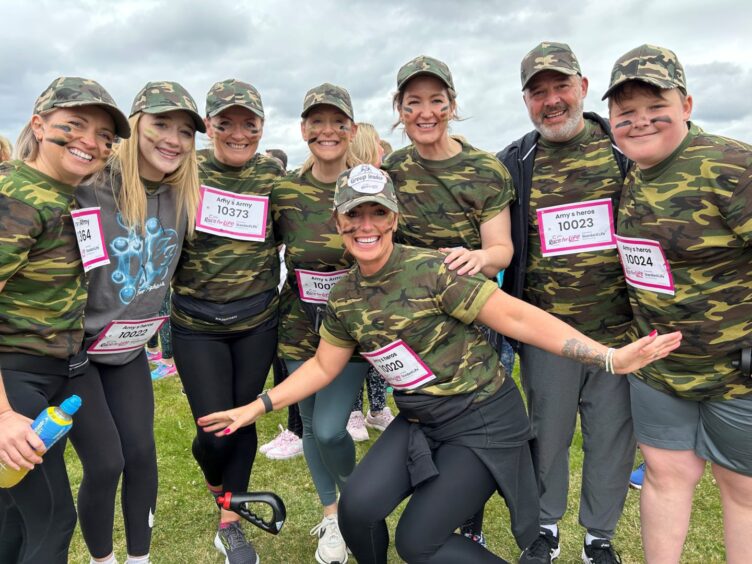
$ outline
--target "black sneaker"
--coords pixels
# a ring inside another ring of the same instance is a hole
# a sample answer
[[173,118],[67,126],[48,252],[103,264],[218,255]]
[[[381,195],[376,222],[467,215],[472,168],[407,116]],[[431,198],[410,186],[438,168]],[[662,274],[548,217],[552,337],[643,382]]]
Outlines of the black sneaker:
[[217,550],[226,556],[225,564],[259,564],[259,558],[252,544],[248,542],[238,522],[234,522],[218,530],[214,540],[214,544]]
[[529,546],[523,551],[519,559],[519,564],[548,564],[560,556],[559,536],[547,529],[541,529],[538,538]]
[[621,559],[619,554],[613,547],[609,539],[594,539],[591,544],[583,544],[582,560],[584,564],[621,564]]

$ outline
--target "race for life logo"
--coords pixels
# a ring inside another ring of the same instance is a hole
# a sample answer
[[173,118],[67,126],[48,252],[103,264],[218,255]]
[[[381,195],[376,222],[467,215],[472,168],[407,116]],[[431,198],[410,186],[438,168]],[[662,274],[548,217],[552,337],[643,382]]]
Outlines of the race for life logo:
[[348,185],[357,192],[367,194],[376,194],[382,192],[387,180],[384,174],[378,169],[370,165],[364,164],[354,167],[349,176],[348,181]]

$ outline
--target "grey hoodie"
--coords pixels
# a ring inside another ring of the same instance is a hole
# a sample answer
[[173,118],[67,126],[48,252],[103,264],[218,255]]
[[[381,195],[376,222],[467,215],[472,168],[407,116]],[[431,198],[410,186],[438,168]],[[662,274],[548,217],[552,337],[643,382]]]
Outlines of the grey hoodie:
[[[186,229],[186,214],[176,222],[177,190],[166,184],[147,183],[147,214],[145,235],[139,230],[130,230],[125,227],[117,205],[116,195],[119,191],[120,177],[111,182],[107,172],[103,177],[105,181],[78,187],[74,195],[80,208],[100,207],[103,235],[111,263],[91,269],[87,274],[88,286],[88,300],[85,312],[85,347],[89,347],[102,330],[113,320],[140,320],[157,316],[180,257]],[[122,365],[132,360],[141,352],[140,348],[134,351],[91,355],[91,360],[108,365]]]

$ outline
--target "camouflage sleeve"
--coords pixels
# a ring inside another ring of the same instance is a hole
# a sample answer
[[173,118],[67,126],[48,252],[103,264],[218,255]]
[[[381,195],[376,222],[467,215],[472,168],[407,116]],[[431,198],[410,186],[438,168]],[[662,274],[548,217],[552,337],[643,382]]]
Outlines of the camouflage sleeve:
[[515,197],[515,191],[513,181],[511,175],[505,166],[495,158],[488,159],[491,177],[490,180],[495,190],[485,203],[481,212],[480,223],[482,224],[495,217],[511,204]]
[[343,348],[351,348],[359,345],[348,332],[342,323],[337,317],[331,305],[327,305],[325,316],[319,331],[319,336],[332,345]]
[[752,243],[752,169],[748,169],[741,178],[730,200],[725,216],[729,227],[746,242]]
[[487,279],[480,274],[472,276],[461,276],[450,270],[442,263],[439,269],[439,296],[442,310],[451,316],[467,324],[472,323],[475,319],[483,306],[490,297],[497,289],[496,283]]
[[0,281],[7,280],[27,263],[29,251],[44,228],[37,210],[26,204],[0,193],[0,215],[2,222],[0,229]]

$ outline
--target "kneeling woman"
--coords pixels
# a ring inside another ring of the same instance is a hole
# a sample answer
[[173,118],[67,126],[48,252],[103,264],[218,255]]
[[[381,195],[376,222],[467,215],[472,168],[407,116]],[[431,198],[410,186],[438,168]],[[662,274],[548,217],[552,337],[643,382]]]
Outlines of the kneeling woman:
[[392,237],[397,225],[397,204],[392,183],[380,170],[363,164],[339,176],[335,196],[338,229],[357,264],[331,291],[317,354],[287,380],[247,406],[206,416],[197,421],[206,431],[226,435],[256,420],[261,414],[297,401],[328,384],[342,369],[357,345],[393,386],[400,414],[374,445],[350,477],[340,499],[340,526],[346,542],[360,563],[387,562],[388,535],[384,520],[405,497],[412,494],[396,530],[396,546],[400,557],[409,562],[499,562],[503,560],[454,531],[498,489],[510,506],[513,528],[528,527],[528,536],[537,534],[537,493],[527,440],[530,432],[520,394],[510,379],[505,379],[495,352],[472,322],[477,321],[516,339],[574,359],[621,373],[631,372],[679,346],[680,333],[645,337],[619,350],[608,349],[540,310],[505,294],[482,276],[460,276],[446,267],[444,253],[393,244]]

